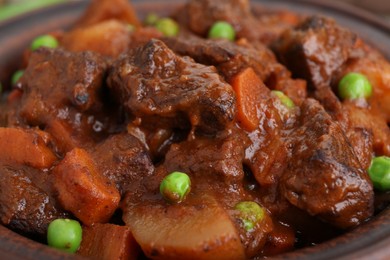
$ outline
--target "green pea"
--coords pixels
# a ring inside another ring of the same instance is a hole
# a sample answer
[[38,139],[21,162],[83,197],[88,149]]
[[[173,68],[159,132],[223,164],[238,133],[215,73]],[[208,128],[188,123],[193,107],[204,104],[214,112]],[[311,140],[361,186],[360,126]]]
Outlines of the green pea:
[[19,70],[15,72],[12,77],[11,81],[12,85],[16,85],[17,83],[23,75],[24,74],[24,70]]
[[173,203],[179,203],[183,201],[188,193],[190,192],[191,186],[191,181],[188,175],[184,173],[180,172],[172,172],[172,173],[166,176],[162,181],[160,185],[160,192],[162,195],[168,202]]
[[232,25],[227,22],[223,21],[219,21],[215,23],[214,23],[210,29],[208,34],[208,38],[213,39],[226,39],[232,41],[236,40],[235,39],[236,33]]
[[348,73],[343,77],[339,83],[338,88],[339,97],[342,99],[350,99],[367,98],[371,96],[372,94],[372,87],[368,79],[363,74],[357,73]]
[[31,44],[31,50],[34,51],[41,47],[55,48],[58,47],[59,44],[56,38],[50,35],[43,35],[34,39]]
[[157,22],[159,20],[159,16],[157,14],[153,13],[149,13],[145,18],[144,20],[144,24],[150,26],[154,26]]
[[161,18],[163,19],[159,19],[155,24],[155,27],[161,32],[162,32],[164,36],[170,37],[177,36],[179,32],[179,25],[173,19],[169,18]]
[[380,156],[382,157],[374,157],[368,170],[369,175],[371,180],[372,180],[374,187],[375,188],[382,191],[386,191],[390,190],[390,158],[385,156]]
[[255,226],[258,223],[264,219],[265,215],[265,210],[259,205],[255,202],[251,201],[243,201],[235,205],[234,209],[238,211],[239,213],[239,218],[242,222],[244,226],[244,227],[247,231],[251,231]]
[[75,220],[65,219],[56,219],[50,223],[48,227],[47,238],[48,245],[55,248],[68,252],[73,253],[77,251],[80,245],[82,238],[82,230],[81,226],[79,222]]
[[281,91],[274,90],[270,92],[272,93],[278,97],[282,103],[283,104],[287,107],[289,108],[293,108],[295,105],[293,101],[286,95]]
[[136,28],[135,26],[131,24],[127,24],[127,29],[129,32],[133,32],[137,29]]

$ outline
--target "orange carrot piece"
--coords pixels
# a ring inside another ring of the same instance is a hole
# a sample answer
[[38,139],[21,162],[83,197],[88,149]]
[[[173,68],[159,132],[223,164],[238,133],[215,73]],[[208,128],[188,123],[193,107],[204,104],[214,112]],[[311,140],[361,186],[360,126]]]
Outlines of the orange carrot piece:
[[113,184],[109,183],[98,170],[94,162],[86,151],[82,149],[76,148],[67,153],[64,159],[53,170],[53,184],[58,193],[58,197],[59,201],[64,208],[74,214],[84,224],[88,226],[97,223],[104,223],[108,221],[117,208],[120,200],[120,194]]
[[262,98],[263,93],[266,88],[260,78],[256,74],[253,69],[249,67],[238,74],[232,78],[231,84],[236,94],[237,102],[237,120],[242,128],[248,131],[253,131],[258,127],[260,119],[259,116],[259,108],[260,102]]
[[51,149],[48,148],[45,141],[40,133],[33,130],[29,130],[14,128],[0,128],[0,144],[1,150],[0,157],[0,161],[5,162],[13,162],[19,164],[32,166],[32,167],[41,169],[50,168],[57,159],[57,158]]
[[107,260],[136,260],[140,252],[140,248],[132,235],[129,227],[110,224],[96,224],[92,226],[83,228],[83,238],[77,254],[94,259]]

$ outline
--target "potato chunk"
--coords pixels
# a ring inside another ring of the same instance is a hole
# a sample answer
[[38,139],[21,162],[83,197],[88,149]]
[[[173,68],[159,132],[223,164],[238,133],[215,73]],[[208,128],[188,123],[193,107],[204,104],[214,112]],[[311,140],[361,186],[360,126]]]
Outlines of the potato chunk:
[[203,195],[198,197],[188,197],[186,201],[179,205],[169,205],[164,202],[161,204],[144,202],[130,209],[125,209],[124,219],[125,223],[129,226],[133,233],[134,237],[141,247],[146,256],[155,259],[235,259],[233,260],[245,259],[245,254],[244,249],[237,231],[233,222],[229,217],[226,211],[217,203],[213,197]]
[[86,225],[88,226],[94,223],[104,223],[108,221],[118,206],[120,199],[120,195],[115,186],[105,180],[96,167],[94,162],[86,151],[82,149],[76,148],[66,154],[64,159],[53,169],[54,187],[57,191],[59,201],[64,208],[72,213]]
[[60,44],[66,49],[72,51],[93,51],[103,55],[115,58],[127,50],[130,43],[130,31],[127,25],[117,20],[108,20],[87,27],[77,28],[65,34]]

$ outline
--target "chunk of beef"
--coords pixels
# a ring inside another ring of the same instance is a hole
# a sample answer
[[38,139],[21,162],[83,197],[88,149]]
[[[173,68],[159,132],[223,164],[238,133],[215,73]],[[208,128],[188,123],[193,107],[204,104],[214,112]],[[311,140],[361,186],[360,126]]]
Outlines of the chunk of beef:
[[299,105],[306,96],[306,86],[303,81],[291,79],[291,73],[282,65],[278,63],[273,53],[265,46],[261,44],[252,45],[245,41],[241,41],[236,44],[228,41],[220,40],[207,40],[196,37],[185,38],[181,37],[178,38],[163,38],[163,41],[173,50],[178,54],[192,57],[196,61],[203,64],[216,66],[218,70],[228,82],[237,74],[248,67],[252,67],[253,69],[260,78],[269,88],[281,90],[288,94]]
[[285,32],[273,47],[278,57],[292,72],[295,77],[303,78],[307,80],[311,89],[316,90],[323,88],[329,87],[331,81],[334,73],[345,63],[350,56],[357,39],[356,35],[346,29],[339,26],[332,20],[328,18],[314,16],[307,19],[295,28]]
[[256,15],[252,12],[249,0],[191,0],[181,9],[179,11],[176,16],[180,24],[194,33],[200,36],[206,37],[211,26],[218,21],[226,21],[233,25],[236,32],[237,38],[245,38],[251,41],[260,41],[266,43],[270,43],[284,30],[297,23],[299,19],[290,14],[288,15],[281,13],[275,14],[266,14]]
[[103,175],[114,183],[115,183],[119,191],[123,194],[128,190],[134,190],[139,187],[140,182],[144,177],[149,176],[153,173],[154,167],[145,146],[137,138],[130,134],[118,134],[108,138],[102,143],[94,147],[91,155]]
[[302,106],[302,112],[300,120],[300,127],[296,129],[291,138],[292,156],[280,181],[282,194],[294,205],[338,227],[344,228],[355,227],[373,215],[373,201],[374,195],[372,185],[367,174],[362,168],[353,150],[350,146],[340,126],[334,122],[317,101],[309,99]]
[[243,180],[244,174],[242,166],[245,153],[245,148],[249,141],[245,135],[238,129],[232,129],[218,138],[198,138],[171,145],[165,157],[164,165],[168,172],[177,171],[182,171],[201,179],[205,176],[214,180],[215,183],[220,183],[233,184]]
[[82,145],[82,140],[86,142],[98,137],[106,130],[109,118],[103,111],[103,103],[101,97],[106,64],[104,60],[98,56],[90,52],[75,53],[64,51],[60,49],[50,49],[42,48],[32,53],[29,63],[21,80],[21,84],[23,93],[18,114],[27,125],[34,126],[39,126],[46,129],[55,138],[61,147],[71,148]]
[[69,217],[57,204],[50,192],[47,173],[36,169],[24,166],[0,163],[0,219],[2,224],[7,226],[14,230],[27,234],[45,236],[49,223],[55,219]]
[[212,133],[223,128],[235,118],[235,96],[232,87],[223,81],[214,69],[197,63],[187,57],[182,58],[176,55],[162,42],[158,40],[151,40],[148,44],[134,52],[122,58],[114,65],[109,74],[108,83],[115,96],[130,114],[144,118],[154,116],[165,118],[171,118],[173,122],[178,120],[174,117],[182,117],[186,115],[190,122],[201,131],[208,133]]

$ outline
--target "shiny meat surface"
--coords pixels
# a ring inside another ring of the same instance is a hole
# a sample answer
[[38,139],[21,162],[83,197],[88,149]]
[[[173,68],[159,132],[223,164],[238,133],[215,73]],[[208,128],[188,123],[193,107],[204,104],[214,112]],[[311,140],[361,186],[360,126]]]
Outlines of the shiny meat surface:
[[[324,242],[368,221],[389,204],[388,193],[375,190],[367,172],[373,157],[390,155],[389,105],[389,62],[354,34],[329,18],[314,16],[305,17],[286,11],[267,10],[258,6],[254,10],[247,0],[192,0],[171,12],[170,18],[178,25],[179,34],[165,37],[160,25],[142,24],[128,0],[94,0],[86,12],[70,30],[49,33],[59,41],[59,47],[26,50],[20,66],[25,72],[11,89],[6,89],[0,106],[0,224],[43,243],[49,222],[57,218],[72,218],[82,223],[83,237],[78,254],[92,258],[125,259],[260,259]],[[372,97],[356,99],[341,99],[337,89],[340,81],[349,71],[365,74],[373,87]],[[230,22],[236,32],[236,40],[208,39],[207,34],[212,24],[220,20]],[[179,196],[180,201],[170,199]]]
[[185,115],[192,125],[202,131],[210,133],[223,129],[225,125],[233,120],[235,112],[235,98],[233,90],[230,85],[223,81],[214,68],[195,63],[192,59],[179,57],[162,42],[158,40],[152,40],[143,47],[118,61],[109,74],[108,82],[114,94],[130,113],[138,117],[158,116],[164,118],[173,118]]

